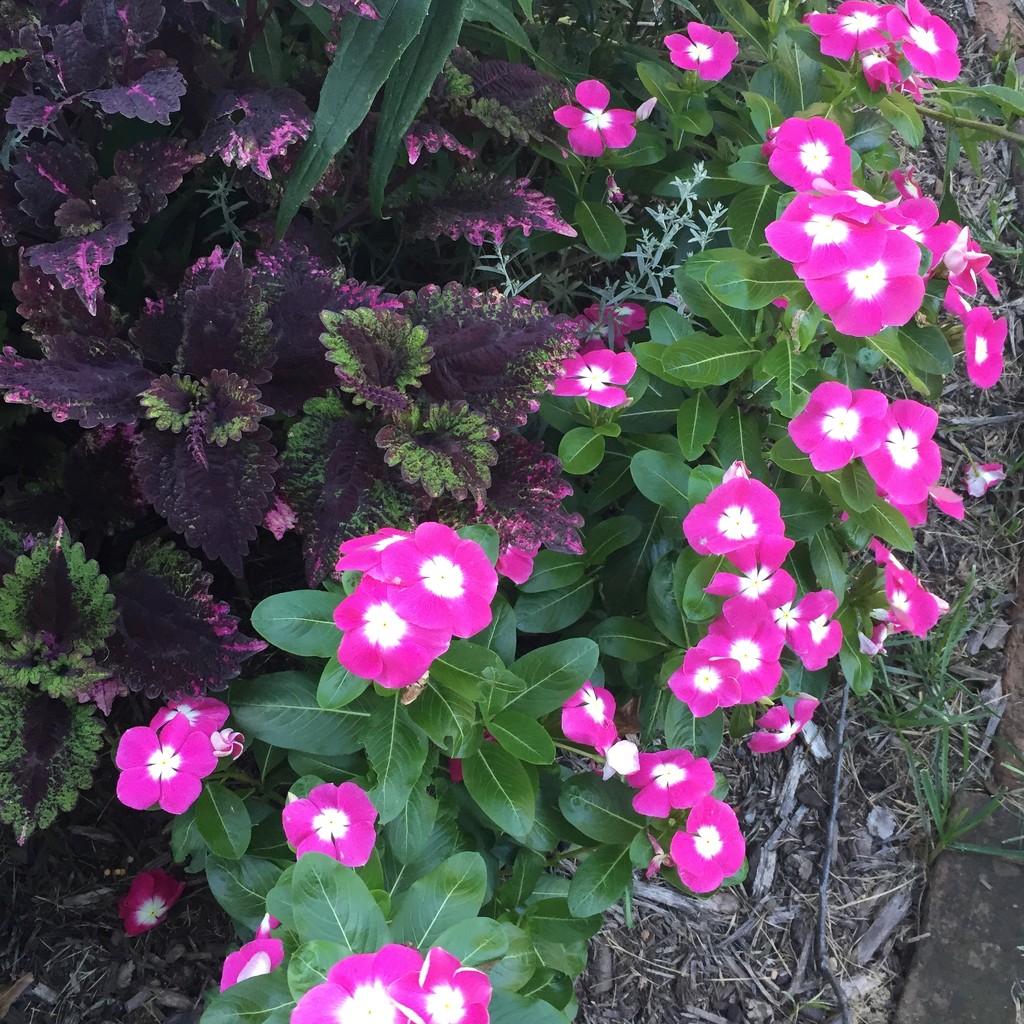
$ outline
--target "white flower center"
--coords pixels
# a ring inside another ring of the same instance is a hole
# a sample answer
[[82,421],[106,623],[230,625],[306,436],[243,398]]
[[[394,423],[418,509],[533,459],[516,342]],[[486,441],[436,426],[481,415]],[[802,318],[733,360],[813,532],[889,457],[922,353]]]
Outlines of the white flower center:
[[353,993],[338,1006],[334,1015],[336,1024],[394,1024],[399,1019],[396,1006],[380,982],[375,982],[358,986]]
[[724,510],[717,523],[718,531],[727,539],[731,541],[748,540],[754,537],[758,533],[757,524],[751,511],[745,506],[730,506]]
[[442,984],[434,988],[427,997],[426,1004],[427,1013],[431,1021],[435,1024],[458,1024],[464,1018],[466,1011],[465,999],[461,991],[449,984]]
[[272,969],[272,963],[269,955],[264,951],[259,951],[252,956],[239,973],[236,980],[240,982],[250,978],[269,974]]
[[886,443],[891,459],[898,468],[905,470],[911,470],[919,460],[919,439],[915,432],[896,427],[887,436]]
[[885,287],[887,283],[887,269],[884,261],[879,261],[869,266],[861,269],[849,271],[845,274],[847,285],[854,297],[859,300],[870,300],[880,293]]
[[979,333],[974,340],[974,357],[977,364],[982,364],[986,361],[988,353],[988,340],[984,334]]
[[313,818],[312,827],[319,839],[325,842],[329,842],[345,837],[349,827],[349,819],[345,812],[338,808],[327,808],[322,810]]
[[803,226],[805,232],[812,240],[812,248],[825,245],[838,245],[844,243],[848,238],[850,233],[849,226],[845,221],[829,215],[821,214],[814,214]]
[[752,599],[759,597],[770,589],[773,572],[766,567],[758,566],[751,572],[740,578],[739,587],[739,594]]
[[716,670],[709,666],[705,666],[700,669],[694,674],[693,681],[694,688],[701,693],[710,693],[716,691],[722,683],[721,675]]
[[858,34],[876,28],[879,23],[878,17],[866,11],[857,11],[840,19],[840,31],[852,34]]
[[799,159],[805,170],[816,175],[823,174],[832,162],[832,156],[826,144],[820,140],[811,140],[800,146],[799,153]]
[[917,26],[911,26],[908,34],[912,43],[929,54],[936,54],[940,49],[934,34],[932,30]]
[[669,762],[657,765],[652,772],[653,779],[660,788],[667,789],[685,781],[688,774],[685,768],[677,764]]
[[164,900],[159,897],[154,896],[145,900],[138,908],[135,912],[136,921],[141,925],[151,925],[157,923],[167,911],[168,907]]
[[589,108],[583,118],[583,123],[589,130],[600,131],[611,126],[612,122],[611,114],[606,110],[599,108]]
[[588,716],[596,723],[603,724],[606,720],[606,714],[604,704],[602,700],[591,687],[586,687],[583,692],[582,699],[583,708]]
[[799,618],[792,607],[792,602],[788,602],[778,608],[774,609],[773,614],[774,619],[777,625],[784,630],[791,628],[796,624]]
[[376,542],[372,547],[373,550],[379,552],[384,550],[393,544],[403,540],[407,539],[405,535],[393,535],[384,538]]
[[896,610],[905,614],[910,612],[910,602],[906,593],[901,590],[895,590],[890,599],[890,604]]
[[589,391],[598,391],[602,390],[608,386],[610,381],[610,375],[609,371],[596,367],[588,366],[577,376],[580,381]]
[[688,52],[690,58],[699,63],[709,60],[713,55],[713,49],[705,43],[695,42],[690,45]]
[[828,411],[822,421],[822,431],[830,440],[848,442],[857,436],[861,421],[860,414],[847,407],[837,407]]
[[380,602],[371,606],[365,611],[363,630],[366,639],[373,645],[380,648],[389,649],[398,645],[408,631],[408,625],[387,602]]
[[161,746],[148,758],[147,765],[150,776],[154,779],[160,781],[169,781],[177,775],[181,764],[181,755],[168,746]]
[[711,860],[723,849],[724,844],[718,829],[712,825],[703,825],[697,831],[694,837],[694,846],[699,856],[706,860]]
[[819,645],[825,640],[828,629],[827,617],[823,615],[809,621],[808,626],[813,645]]
[[179,704],[176,709],[177,713],[183,715],[188,721],[191,726],[195,727],[200,717],[200,711],[188,704]]
[[436,555],[423,563],[420,568],[420,576],[426,589],[436,596],[449,600],[459,598],[465,593],[464,576],[461,567],[443,555]]
[[747,673],[755,671],[762,664],[762,653],[758,645],[752,639],[744,638],[733,642],[729,649],[729,657],[738,662],[742,672]]

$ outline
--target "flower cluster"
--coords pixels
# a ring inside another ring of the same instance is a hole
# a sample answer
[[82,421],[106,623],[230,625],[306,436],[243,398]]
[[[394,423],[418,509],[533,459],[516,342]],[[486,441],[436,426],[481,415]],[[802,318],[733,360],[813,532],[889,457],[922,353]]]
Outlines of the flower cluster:
[[389,528],[342,544],[336,571],[361,571],[363,575],[355,590],[337,606],[334,622],[344,633],[338,652],[339,662],[355,674],[390,688],[400,688],[416,682],[425,674],[432,661],[447,650],[453,636],[472,637],[491,622],[490,604],[497,590],[497,574],[480,545],[462,538],[448,526],[428,521],[410,532]]
[[559,107],[552,112],[555,120],[568,130],[568,144],[576,155],[587,157],[600,157],[606,149],[620,149],[628,147],[636,137],[635,123],[637,116],[635,112],[624,108],[607,109],[611,99],[609,89],[601,81],[590,79],[576,85],[575,94],[579,107],[568,104]]
[[137,874],[132,881],[128,892],[119,902],[118,913],[124,924],[125,932],[131,936],[139,935],[155,927],[162,922],[184,891],[184,885],[159,868]]
[[492,985],[484,972],[463,965],[456,957],[439,947],[432,947],[425,957],[413,948],[390,943],[376,952],[348,956],[329,969],[325,982],[309,990],[301,997],[290,1018],[292,1024],[320,1024],[324,1021],[372,1021],[381,1024],[487,1024]]
[[291,793],[282,814],[282,825],[288,842],[295,850],[298,858],[309,852],[318,852],[330,857],[349,867],[358,867],[366,864],[370,857],[376,837],[374,826],[378,813],[364,791],[352,781],[339,784],[325,783],[314,787],[306,798],[296,798]]
[[[883,5],[862,0],[844,0],[833,14],[816,13],[805,16],[805,23],[820,37],[821,53],[847,61],[858,53],[863,73],[870,89],[902,92],[920,102],[923,90],[932,87],[927,78],[953,82],[959,75],[961,63],[957,54],[958,40],[955,31],[940,17],[929,12],[919,0],[907,0],[903,8],[890,4]],[[904,77],[901,70],[901,60],[908,62],[914,73]]]
[[223,727],[229,713],[228,706],[213,698],[196,698],[170,702],[155,715],[149,726],[132,727],[121,736],[115,759],[120,772],[117,785],[117,796],[127,807],[145,809],[157,804],[168,813],[180,814],[187,810],[200,795],[203,779],[215,770],[219,758],[228,757],[235,759],[242,753],[244,738],[241,734]]

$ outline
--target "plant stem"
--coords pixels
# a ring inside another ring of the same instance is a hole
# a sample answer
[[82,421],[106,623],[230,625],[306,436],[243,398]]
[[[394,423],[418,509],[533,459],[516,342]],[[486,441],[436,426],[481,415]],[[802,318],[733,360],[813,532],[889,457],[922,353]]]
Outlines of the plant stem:
[[917,110],[923,116],[959,127],[969,128],[987,134],[993,138],[1005,139],[1024,147],[1024,136],[1001,126],[955,115],[939,109],[922,106],[918,106]]
[[571,744],[560,741],[555,741],[555,746],[560,749],[582,756],[599,763],[604,764],[606,760],[595,751],[589,751]]

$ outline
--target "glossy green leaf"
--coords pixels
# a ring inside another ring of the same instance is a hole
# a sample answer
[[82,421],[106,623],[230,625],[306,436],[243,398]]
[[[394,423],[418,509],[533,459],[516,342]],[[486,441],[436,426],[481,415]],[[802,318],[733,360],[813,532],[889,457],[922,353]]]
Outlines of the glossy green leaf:
[[533,824],[536,811],[536,789],[520,760],[495,743],[484,742],[477,752],[462,760],[463,778],[467,791],[488,818],[499,828],[513,836],[521,837],[529,831]]
[[629,845],[623,846],[603,846],[586,857],[578,867],[571,881],[567,899],[570,911],[576,916],[583,917],[603,912],[623,897],[631,882],[632,872]]
[[300,945],[288,960],[287,969],[288,988],[296,1002],[310,989],[325,982],[330,968],[348,955],[348,951],[346,947],[338,943],[319,940],[313,940]]
[[762,258],[747,256],[740,260],[732,259],[718,263],[709,270],[706,283],[710,292],[726,305],[743,310],[755,310],[767,306],[775,299],[787,295],[798,282],[791,263],[777,257]]
[[590,427],[580,426],[573,429],[563,436],[559,444],[558,455],[566,472],[575,475],[582,475],[591,472],[599,466],[605,454],[605,437],[597,433]]
[[597,522],[587,533],[584,540],[586,562],[590,565],[599,565],[604,563],[608,556],[633,542],[639,535],[641,527],[638,519],[628,515],[621,515]]
[[414,726],[408,709],[396,695],[378,699],[373,714],[361,731],[360,737],[376,780],[375,785],[367,793],[379,813],[380,824],[387,824],[400,813],[421,775],[427,757],[428,747],[426,736]]
[[195,805],[195,820],[200,833],[214,855],[236,861],[246,852],[250,842],[252,831],[252,824],[248,810],[240,797],[219,783],[207,781]]
[[734,336],[713,337],[706,335],[694,335],[671,346],[664,356],[664,367],[673,377],[690,385],[697,386],[717,385],[727,383],[739,377],[752,363],[756,353],[749,341],[742,337]]
[[786,488],[781,488],[776,491],[781,503],[781,513],[786,526],[785,535],[795,541],[805,540],[813,536],[824,527],[835,520],[836,514],[833,505],[821,496],[809,492]]
[[643,623],[631,617],[615,616],[604,620],[590,631],[591,638],[597,642],[603,654],[630,662],[640,662],[663,653],[668,646],[662,636]]
[[338,594],[309,590],[277,593],[263,600],[253,610],[251,620],[253,628],[265,639],[279,649],[296,655],[314,657],[335,657],[343,634],[334,623],[334,612],[339,602]]
[[487,871],[483,857],[474,851],[455,854],[415,882],[397,898],[392,926],[393,940],[425,950],[436,944],[439,936],[452,926],[477,916],[487,890]]
[[279,880],[282,868],[268,860],[245,855],[240,860],[229,860],[213,857],[207,859],[207,880],[212,894],[223,909],[235,920],[254,931],[267,911],[267,895]]
[[618,214],[605,204],[581,199],[576,206],[574,220],[589,248],[599,257],[609,260],[615,260],[622,256],[626,245],[626,228]]
[[539,552],[534,561],[533,571],[527,581],[519,586],[520,593],[540,593],[565,587],[576,582],[582,577],[586,564],[585,559],[577,555],[551,551],[546,549]]
[[459,692],[430,683],[408,708],[409,717],[447,756],[460,757],[476,749],[480,741],[480,725],[475,701]]
[[332,658],[325,665],[318,684],[316,696],[318,705],[323,709],[332,710],[346,706],[359,697],[370,684],[370,681],[357,676],[338,662],[336,658]]
[[488,720],[488,730],[502,747],[516,758],[527,763],[542,765],[551,764],[555,757],[555,747],[553,739],[539,722],[529,716],[513,711],[505,711]]
[[567,821],[586,835],[601,842],[628,844],[644,826],[644,820],[632,808],[633,791],[629,787],[614,781],[605,782],[598,776],[573,776],[564,784],[559,799],[559,807]]
[[582,578],[567,586],[540,593],[522,593],[515,605],[517,629],[523,633],[551,633],[564,628],[579,620],[591,606],[594,590],[593,581],[588,578]]
[[558,708],[590,678],[598,664],[599,650],[597,644],[587,638],[574,638],[557,642],[529,652],[513,664],[512,670],[525,684],[522,690],[492,706],[489,713],[493,714],[500,710],[513,710],[537,718]]
[[212,993],[203,1013],[204,1024],[288,1024],[296,1002],[289,989],[286,974],[282,971],[275,971],[268,974],[251,978],[230,987],[224,991]]
[[651,501],[665,508],[674,515],[683,517],[690,511],[690,505],[687,495],[689,479],[689,467],[686,461],[680,456],[653,450],[640,450],[631,458],[630,470],[638,491]]
[[503,924],[489,918],[476,918],[462,921],[449,927],[437,937],[435,944],[453,955],[465,966],[471,967],[501,958],[509,950],[509,936]]
[[850,512],[849,517],[851,524],[866,530],[883,541],[905,551],[911,550],[914,545],[913,534],[905,516],[892,506],[880,499],[876,499],[869,508],[861,512]]
[[701,391],[680,405],[677,420],[677,439],[684,458],[692,462],[699,458],[714,437],[718,423],[718,410],[705,392]]
[[667,707],[664,727],[666,745],[670,748],[683,748],[697,756],[712,759],[718,754],[723,741],[724,717],[721,709],[717,709],[709,715],[696,719],[685,703],[673,697]]
[[291,888],[295,925],[301,942],[317,939],[339,944],[346,954],[374,952],[388,940],[388,930],[381,909],[356,871],[323,854],[310,852],[298,858],[292,877]]

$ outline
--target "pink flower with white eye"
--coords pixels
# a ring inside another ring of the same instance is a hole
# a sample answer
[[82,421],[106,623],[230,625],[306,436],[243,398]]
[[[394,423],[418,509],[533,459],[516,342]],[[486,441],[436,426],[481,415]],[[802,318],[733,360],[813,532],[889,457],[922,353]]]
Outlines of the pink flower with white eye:
[[861,53],[861,69],[870,91],[876,91],[883,87],[888,94],[899,87],[904,83],[899,64],[899,53],[890,42],[889,44]]
[[884,644],[890,630],[886,623],[880,623],[874,627],[870,637],[858,631],[859,651],[871,658],[886,652]]
[[118,913],[124,924],[126,934],[133,936],[141,934],[155,927],[163,921],[171,908],[183,893],[185,886],[159,868],[138,874],[133,878],[127,894],[118,902]]
[[843,468],[854,458],[870,453],[883,442],[888,401],[883,393],[869,389],[852,390],[841,383],[830,381],[821,384],[815,388],[803,410],[789,423],[789,433],[796,447],[809,455],[813,467],[821,473]]
[[230,710],[226,704],[213,698],[206,697],[182,698],[178,701],[169,701],[166,707],[160,709],[150,722],[150,728],[158,730],[179,716],[188,722],[189,726],[209,735],[221,729],[229,716]]
[[637,813],[653,817],[668,818],[672,810],[692,807],[701,799],[710,794],[715,785],[715,776],[709,760],[697,757],[683,748],[652,753],[639,753],[639,770],[627,777],[628,784],[640,790],[633,798],[633,807]]
[[379,574],[393,589],[389,589],[390,601],[398,615],[415,625],[443,631],[465,638],[475,635],[489,624],[492,617],[490,605],[497,588],[497,574],[481,546],[474,541],[461,538],[452,527],[434,522],[420,524],[405,543],[390,546],[382,552]]
[[994,319],[988,307],[974,307],[963,316],[965,357],[969,377],[976,386],[985,389],[992,387],[1000,378],[1003,368],[1003,352],[1008,333],[1008,325],[1005,318]]
[[284,946],[281,940],[269,938],[256,938],[227,956],[223,965],[219,991],[223,991],[234,985],[250,978],[269,974],[280,965],[284,957]]
[[666,36],[664,41],[669,50],[672,63],[685,70],[696,71],[698,77],[705,81],[719,81],[728,74],[739,51],[738,44],[731,33],[717,31],[702,23],[691,21],[687,27],[687,34],[675,33]]
[[359,677],[373,680],[388,688],[400,688],[418,681],[425,674],[433,660],[449,648],[452,635],[449,631],[416,625],[399,614],[392,596],[396,589],[365,575],[354,592],[339,604],[334,613],[335,624],[344,632],[338,651],[339,662]]
[[676,697],[687,705],[694,717],[705,717],[720,707],[732,707],[741,701],[741,689],[737,678],[740,672],[740,665],[736,660],[722,657],[709,651],[705,637],[701,642],[687,651],[682,664],[668,679],[668,686]]
[[809,592],[796,607],[788,604],[776,609],[773,614],[775,622],[784,633],[786,642],[797,655],[808,670],[813,671],[823,668],[840,650],[843,638],[840,623],[831,620],[838,607],[838,599],[831,590]]
[[841,60],[850,60],[854,53],[886,45],[888,38],[884,33],[887,7],[861,0],[844,0],[833,14],[822,14],[818,13],[807,15],[804,20],[811,30],[820,37],[821,52],[825,55],[836,57]]
[[619,737],[614,721],[616,705],[611,691],[588,682],[562,705],[561,726],[565,737],[574,742],[586,744],[602,751],[614,744]]
[[780,568],[794,546],[794,542],[781,535],[763,537],[758,543],[730,552],[727,557],[740,572],[720,572],[715,575],[706,589],[708,593],[763,601],[771,608],[792,600],[796,591],[796,584],[789,573]]
[[902,399],[894,402],[890,407],[884,429],[884,440],[877,448],[863,456],[864,463],[875,483],[896,503],[911,505],[927,499],[929,488],[937,484],[941,471],[941,455],[933,437],[938,421],[938,416],[934,409],[912,400]]
[[700,554],[727,554],[771,536],[784,536],[785,527],[781,515],[779,499],[766,485],[753,478],[738,476],[725,480],[710,493],[706,501],[693,507],[683,521],[683,532],[690,546]]
[[984,464],[970,463],[964,472],[965,484],[968,494],[974,497],[981,497],[989,490],[999,485],[1006,478],[1005,467],[999,463]]
[[841,189],[851,184],[851,152],[841,128],[833,121],[819,117],[806,118],[791,117],[783,121],[766,147],[770,149],[768,156],[769,168],[779,180],[800,192],[817,187],[816,183],[820,178]]
[[229,757],[233,760],[237,760],[244,751],[244,735],[230,729],[224,729],[212,734],[210,738],[214,753],[217,758]]
[[555,381],[551,392],[557,396],[583,396],[591,403],[608,408],[624,405],[629,399],[622,386],[629,383],[635,373],[637,364],[634,356],[627,352],[614,352],[604,349],[571,356],[562,362],[566,375]]
[[730,597],[723,606],[721,616],[712,622],[708,634],[700,643],[710,655],[735,661],[740,668],[735,678],[740,687],[740,702],[752,703],[771,694],[781,679],[782,669],[779,659],[786,636],[776,623],[771,609],[764,601]]
[[922,251],[913,240],[900,231],[892,230],[873,236],[874,245],[858,244],[847,267],[837,274],[805,280],[806,285],[812,297],[824,311],[830,315],[837,330],[853,337],[865,337],[877,333],[887,326],[900,326],[907,323],[920,308],[925,290],[925,282],[919,271]]
[[340,547],[340,556],[335,566],[335,572],[360,571],[373,576],[377,575],[383,552],[393,545],[411,537],[411,532],[386,527],[371,535],[352,539],[344,542]]
[[364,791],[352,781],[338,785],[327,783],[314,787],[306,798],[289,800],[282,813],[282,822],[287,842],[295,849],[297,858],[309,852],[320,852],[350,867],[362,866],[369,860],[376,837],[374,825],[378,813]]
[[639,770],[640,765],[638,748],[633,741],[622,739],[613,743],[606,749],[598,751],[605,757],[605,762],[602,772],[602,777],[606,781],[617,774],[626,778]]
[[464,966],[456,957],[439,947],[433,947],[429,951],[418,973],[404,976],[388,987],[388,993],[413,1019],[428,1024],[488,1024],[489,1018],[488,1006],[493,989],[486,974],[474,968]]
[[607,109],[610,102],[610,91],[599,80],[586,80],[576,85],[575,96],[581,108],[571,105],[564,105],[554,110],[553,115],[556,121],[568,130],[568,141],[571,148],[577,155],[587,157],[600,157],[606,148],[619,149],[628,147],[635,139],[636,112],[621,108]]
[[937,622],[940,616],[948,610],[948,605],[927,591],[914,574],[893,559],[885,567],[885,591],[889,605],[890,624],[895,627],[892,631],[906,630],[922,638]]
[[518,584],[524,583],[530,576],[533,570],[534,560],[540,549],[541,544],[537,543],[525,548],[510,544],[499,554],[495,568],[498,573]]
[[673,835],[670,848],[672,858],[682,883],[696,893],[710,892],[719,887],[724,880],[740,871],[745,858],[745,844],[735,812],[728,805],[709,796],[698,802],[689,813],[684,830]]
[[588,329],[592,337],[580,351],[599,351],[608,347],[618,352],[624,352],[628,334],[644,328],[646,324],[646,314],[642,306],[634,302],[624,302],[620,305],[601,307],[595,303],[583,310],[580,321],[582,326],[594,325]]
[[748,740],[748,748],[755,753],[765,753],[778,751],[786,747],[811,719],[815,710],[819,705],[819,701],[813,697],[802,695],[796,699],[792,717],[786,706],[781,704],[774,707],[757,719],[756,724],[763,731],[757,732]]
[[324,1024],[328,1021],[349,1024],[413,1024],[409,1014],[390,994],[390,988],[410,974],[418,975],[424,960],[416,950],[398,944],[388,944],[375,953],[350,955],[331,967],[324,982],[310,989],[301,997],[290,1018],[290,1024]]
[[280,921],[268,913],[265,914],[256,930],[254,938],[259,939],[265,939],[270,938],[273,930],[280,926]]
[[136,809],[146,809],[157,803],[168,813],[181,814],[200,796],[203,778],[213,772],[217,763],[209,736],[198,729],[193,729],[184,715],[178,715],[158,731],[149,727],[134,727],[122,734],[114,761],[121,770],[117,785],[117,796],[124,805]]
[[919,0],[906,0],[905,14],[893,6],[886,15],[886,25],[893,38],[902,41],[902,53],[914,69],[922,74],[944,81],[953,81],[958,78],[961,70],[961,63],[957,54],[958,40],[956,33],[941,17],[931,14]]

